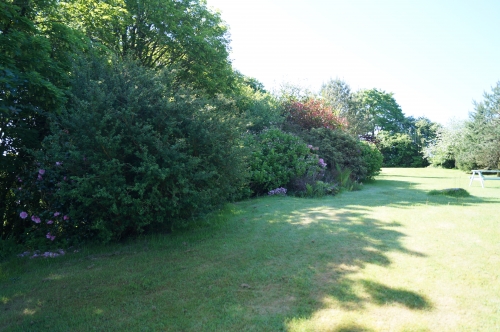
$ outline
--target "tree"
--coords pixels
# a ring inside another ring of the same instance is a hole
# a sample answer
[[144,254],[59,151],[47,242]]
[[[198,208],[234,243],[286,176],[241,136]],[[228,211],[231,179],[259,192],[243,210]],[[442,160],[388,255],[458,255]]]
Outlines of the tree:
[[218,14],[209,10],[204,0],[74,0],[65,3],[67,23],[83,31],[95,42],[106,46],[122,57],[130,56],[148,67],[158,68],[178,66],[177,84],[188,82],[194,87],[212,93],[230,91],[234,82],[234,77],[229,57],[229,39],[228,30]]
[[367,89],[358,91],[354,95],[354,99],[361,115],[362,120],[368,129],[369,130],[363,134],[371,134],[373,137],[378,132],[382,130],[391,133],[399,133],[403,131],[404,127],[405,117],[400,107],[394,98],[392,93],[389,93],[376,89],[365,90]]
[[484,100],[480,102],[474,102],[475,109],[471,114],[466,126],[464,149],[458,152],[457,161],[459,167],[463,169],[469,170],[473,167],[477,167],[492,168],[496,169],[500,167],[500,80],[492,89],[491,93],[485,92],[483,96]]
[[424,149],[424,157],[428,160],[431,165],[447,168],[456,168],[456,157],[460,151],[464,151],[465,142],[464,140],[464,136],[467,130],[465,122],[463,121],[452,120],[449,124],[443,127],[439,127],[436,132],[436,139],[428,144]]
[[409,135],[404,133],[399,133],[391,134],[382,130],[377,136],[377,146],[383,156],[383,166],[388,167],[420,167],[425,166],[423,157],[419,149],[417,144],[415,144]]
[[[27,150],[40,148],[40,143],[47,134],[49,129],[46,114],[57,112],[65,102],[65,92],[68,85],[68,74],[74,52],[84,47],[85,42],[81,35],[61,24],[57,14],[57,1],[48,1],[14,0],[0,3],[0,234],[4,238],[16,225],[12,222],[16,213],[16,206],[13,200],[11,188],[17,184],[16,175],[26,167],[32,160]],[[18,230],[23,231],[21,226]]]
[[347,125],[346,130],[350,133],[356,136],[361,135],[370,130],[370,129],[366,121],[364,121],[364,116],[354,99],[354,95],[351,91],[350,87],[346,82],[339,79],[330,80],[330,81],[323,85],[320,92],[321,96],[332,109],[333,113],[341,118],[346,119],[348,125]]

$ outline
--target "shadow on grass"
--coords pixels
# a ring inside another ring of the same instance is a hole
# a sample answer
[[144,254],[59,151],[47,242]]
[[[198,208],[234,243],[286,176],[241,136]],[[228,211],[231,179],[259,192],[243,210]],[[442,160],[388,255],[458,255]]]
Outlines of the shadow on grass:
[[414,292],[402,289],[395,289],[372,281],[365,280],[360,281],[370,296],[372,301],[377,304],[382,305],[392,304],[395,303],[400,304],[410,309],[416,309],[420,310],[432,308],[430,302],[424,297]]
[[[372,191],[371,196],[362,200],[362,204],[369,207],[384,205],[394,206],[404,208],[409,205],[422,204],[444,204],[448,205],[453,204],[464,206],[475,205],[479,203],[483,204],[492,203],[496,204],[500,202],[500,199],[488,199],[471,195],[467,197],[451,197],[443,195],[428,195],[433,190],[423,190],[416,188],[421,183],[413,182],[381,179],[377,181],[376,186],[367,186],[368,190],[364,192]],[[435,188],[438,189],[446,189],[444,188]]]
[[[315,314],[332,306],[348,311],[359,311],[369,306],[398,306],[411,311],[433,310],[433,303],[424,296],[409,287],[397,287],[376,281],[355,279],[353,275],[370,265],[389,267],[392,263],[390,253],[401,253],[418,262],[427,257],[423,253],[406,248],[403,243],[406,236],[399,220],[381,220],[370,216],[373,207],[384,206],[403,208],[416,204],[449,204],[450,198],[429,197],[426,191],[415,188],[413,183],[382,179],[358,193],[348,193],[340,197],[313,200],[288,197],[272,197],[236,203],[228,221],[222,226],[194,231],[190,233],[168,235],[162,240],[139,243],[115,255],[92,255],[80,261],[71,261],[72,271],[54,262],[54,269],[43,269],[45,275],[40,274],[36,283],[24,276],[26,282],[25,295],[15,295],[17,290],[6,288],[12,284],[0,285],[0,291],[9,292],[9,303],[4,305],[3,314],[16,311],[9,318],[10,324],[19,324],[19,330],[42,329],[43,325],[58,317],[63,322],[73,319],[66,330],[84,330],[90,321],[103,317],[98,323],[102,330],[141,330],[143,321],[158,330],[183,331],[287,330],[289,321],[313,319]],[[351,322],[341,322],[331,331],[369,331],[366,327]],[[456,204],[465,205],[491,202],[477,197],[467,197]],[[31,305],[34,309],[30,317],[23,313]],[[51,274],[61,276],[46,281]],[[119,310],[112,311],[114,302]],[[74,312],[84,312],[78,317]],[[61,326],[53,330],[65,330]]]

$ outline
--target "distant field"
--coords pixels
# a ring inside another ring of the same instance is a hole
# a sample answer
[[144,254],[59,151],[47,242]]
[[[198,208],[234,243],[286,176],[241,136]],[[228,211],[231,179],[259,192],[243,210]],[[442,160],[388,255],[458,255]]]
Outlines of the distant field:
[[[500,331],[500,181],[487,181],[484,190],[476,180],[470,188],[468,175],[458,170],[424,169],[384,169],[375,182],[364,185],[363,190],[320,199],[302,199],[291,197],[265,197],[232,204],[212,219],[212,226],[175,234],[148,236],[122,244],[103,247],[81,248],[62,257],[43,259],[13,258],[0,264],[0,331],[345,331]],[[428,195],[428,191],[464,187],[471,197],[457,198],[441,195]]]

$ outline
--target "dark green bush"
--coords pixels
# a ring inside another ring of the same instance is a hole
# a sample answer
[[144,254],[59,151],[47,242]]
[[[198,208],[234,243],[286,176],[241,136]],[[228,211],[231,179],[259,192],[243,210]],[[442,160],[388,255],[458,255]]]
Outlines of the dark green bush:
[[375,176],[380,174],[380,172],[383,162],[383,154],[379,151],[374,143],[364,141],[360,141],[359,144],[362,156],[363,162],[367,172],[365,176],[365,180],[372,180]]
[[48,219],[57,211],[69,217],[57,219],[50,226],[53,235],[71,242],[93,237],[105,242],[159,227],[170,229],[240,196],[247,182],[247,175],[239,130],[240,126],[235,116],[235,106],[231,101],[221,98],[210,100],[202,99],[188,89],[173,91],[171,70],[166,69],[159,71],[148,70],[130,62],[107,65],[98,59],[75,68],[72,94],[67,109],[54,119],[52,134],[43,141],[43,151],[35,154],[38,168],[46,170],[41,180],[30,179],[41,191],[44,210],[39,212],[26,196],[19,207],[30,214],[42,217],[42,223],[33,225],[46,231]]
[[248,134],[246,140],[246,145],[252,149],[252,156],[249,161],[251,176],[250,187],[255,194],[260,194],[279,187],[286,186],[292,179],[305,175],[308,169],[317,165],[317,160],[305,143],[298,137],[292,134],[286,133],[278,129],[268,129],[259,134]]
[[[361,142],[342,130],[333,130],[326,128],[311,129],[307,135],[307,142],[318,148],[317,154],[327,162],[327,169],[331,176],[337,177],[338,169],[343,170],[347,169],[350,170],[350,178],[356,181],[361,181],[373,177],[379,169],[377,171],[377,161],[379,158],[374,150],[371,147],[369,152],[364,143]],[[369,158],[373,154],[374,160],[369,162],[364,160]]]
[[377,145],[383,156],[383,166],[388,167],[423,167],[428,165],[427,161],[423,158],[423,154],[419,150],[417,145],[412,140],[408,134],[395,133],[393,136],[386,132],[380,132],[377,136],[378,141]]

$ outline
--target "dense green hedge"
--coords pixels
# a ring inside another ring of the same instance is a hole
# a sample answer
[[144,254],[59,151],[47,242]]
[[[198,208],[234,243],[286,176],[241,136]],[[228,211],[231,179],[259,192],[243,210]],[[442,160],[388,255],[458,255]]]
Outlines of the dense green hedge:
[[[18,191],[21,200],[20,211],[42,218],[40,223],[32,222],[27,234],[39,235],[41,229],[57,239],[72,242],[95,236],[102,242],[118,239],[129,234],[136,234],[153,227],[172,228],[230,200],[239,198],[247,182],[247,172],[244,166],[246,158],[238,141],[241,137],[233,103],[222,98],[207,100],[199,97],[190,89],[172,91],[172,76],[169,70],[152,71],[129,62],[106,65],[99,58],[75,68],[72,94],[66,110],[53,119],[52,134],[43,141],[43,150],[35,153],[36,163],[33,169],[24,174],[26,187]],[[54,218],[56,211],[67,218]]]

